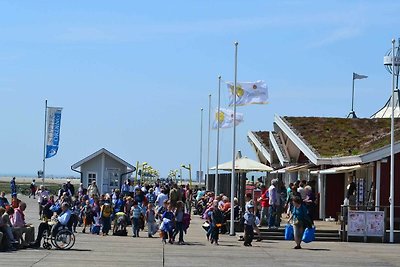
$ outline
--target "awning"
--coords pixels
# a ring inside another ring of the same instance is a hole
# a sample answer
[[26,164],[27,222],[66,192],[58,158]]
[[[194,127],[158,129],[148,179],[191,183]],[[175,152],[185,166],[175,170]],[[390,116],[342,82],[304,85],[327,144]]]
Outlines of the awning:
[[351,172],[357,170],[361,168],[361,165],[355,165],[353,166],[345,166],[333,167],[328,169],[311,171],[310,173],[313,174],[329,174],[344,173]]
[[303,164],[301,165],[296,165],[288,166],[284,168],[272,171],[271,173],[287,173],[296,172],[309,169],[311,167],[315,165],[309,164]]

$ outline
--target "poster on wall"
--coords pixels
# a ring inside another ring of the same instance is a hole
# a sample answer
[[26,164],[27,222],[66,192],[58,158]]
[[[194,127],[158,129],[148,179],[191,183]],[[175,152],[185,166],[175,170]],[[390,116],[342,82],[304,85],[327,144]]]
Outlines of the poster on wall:
[[384,212],[382,211],[378,211],[374,212],[370,211],[366,213],[366,226],[367,236],[384,236],[385,232],[384,223]]
[[358,199],[357,204],[359,205],[363,205],[364,203],[364,180],[363,178],[359,178],[358,181]]
[[365,219],[366,219],[364,211],[350,211],[349,209],[348,214],[348,236],[364,236],[365,234],[366,229],[365,224]]

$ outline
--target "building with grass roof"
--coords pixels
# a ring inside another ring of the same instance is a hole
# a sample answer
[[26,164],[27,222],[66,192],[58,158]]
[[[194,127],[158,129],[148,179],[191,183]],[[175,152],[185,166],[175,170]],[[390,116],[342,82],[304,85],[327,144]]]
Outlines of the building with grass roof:
[[[319,197],[318,216],[321,220],[328,217],[337,218],[344,200],[347,186],[350,180],[354,181],[357,185],[356,196],[356,205],[361,206],[370,205],[389,206],[390,182],[390,119],[384,118],[359,119],[308,117],[297,117],[275,116],[272,131],[253,131],[248,133],[248,139],[260,162],[270,165],[275,169],[271,176],[280,178],[286,185],[297,180],[315,181],[316,192]],[[400,119],[395,119],[395,186],[400,189]],[[395,192],[395,206],[399,206],[395,211],[396,223],[400,222],[400,192]]]

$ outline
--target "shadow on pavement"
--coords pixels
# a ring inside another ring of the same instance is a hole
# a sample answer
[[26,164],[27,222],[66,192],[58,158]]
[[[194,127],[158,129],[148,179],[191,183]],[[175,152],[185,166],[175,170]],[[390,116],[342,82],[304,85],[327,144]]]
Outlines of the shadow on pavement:
[[193,246],[205,246],[205,244],[200,242],[185,242],[184,245]]
[[[74,251],[89,252],[93,250],[89,249],[76,249],[72,248],[66,251]],[[60,249],[59,251],[61,251]]]
[[318,251],[332,251],[330,249],[318,248],[302,248],[302,250]]

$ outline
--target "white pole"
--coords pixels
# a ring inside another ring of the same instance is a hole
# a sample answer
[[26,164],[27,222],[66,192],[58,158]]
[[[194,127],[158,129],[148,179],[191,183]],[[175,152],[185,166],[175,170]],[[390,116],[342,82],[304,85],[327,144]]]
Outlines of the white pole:
[[395,39],[392,39],[392,96],[391,125],[391,152],[390,175],[390,196],[389,200],[390,204],[390,243],[394,243],[394,109],[395,105],[394,101],[395,81],[395,71],[396,73],[395,66]]
[[[217,152],[216,159],[216,167],[215,180],[214,178],[215,185],[214,190],[215,194],[218,194],[218,183],[219,179],[218,175],[219,171],[218,167],[219,163],[219,140],[220,122],[219,118],[220,110],[220,98],[221,80],[221,76],[218,76],[219,83],[218,88],[218,100],[217,119],[217,141],[216,154]],[[232,201],[231,199],[231,203],[233,203]]]
[[207,181],[209,181],[209,172],[210,166],[209,168],[210,158],[210,141],[211,123],[211,94],[209,94],[209,99],[208,116],[208,142],[207,147],[208,145],[207,152]]
[[47,98],[45,101],[45,112],[44,129],[44,136],[43,153],[43,162],[42,179],[42,185],[44,185],[45,177],[45,170],[46,164],[45,166],[46,160],[46,146],[47,128]]
[[203,139],[203,108],[201,108],[201,123],[200,127],[201,125],[200,134],[200,154],[199,171],[199,186],[201,182],[202,170],[202,149],[203,143],[202,145]]
[[235,185],[235,175],[236,177],[235,168],[236,146],[236,105],[237,83],[237,52],[238,42],[234,42],[235,48],[235,57],[234,78],[234,83],[233,110],[233,119],[234,123],[233,130],[233,145],[232,166],[231,187],[231,201],[232,209],[231,207],[230,230],[230,235],[233,236],[235,235],[234,226],[234,211],[233,207],[234,207]]

